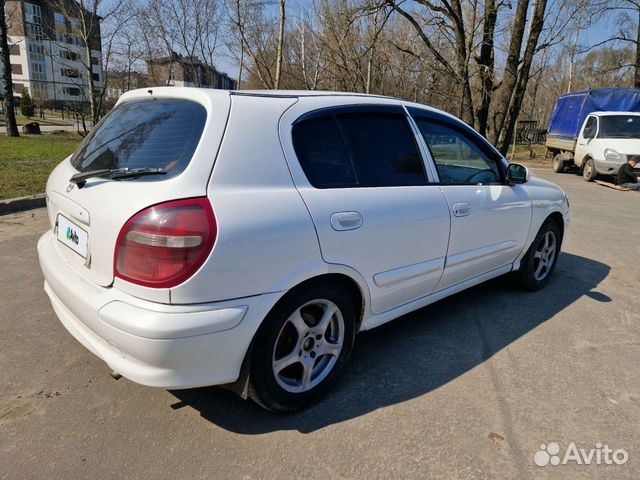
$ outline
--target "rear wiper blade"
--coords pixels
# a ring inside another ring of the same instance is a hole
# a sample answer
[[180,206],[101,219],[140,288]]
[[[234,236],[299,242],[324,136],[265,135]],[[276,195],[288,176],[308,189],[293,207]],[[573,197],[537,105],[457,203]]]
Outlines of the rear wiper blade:
[[168,173],[162,168],[120,168],[116,169],[104,169],[92,170],[75,174],[70,178],[70,182],[75,184],[81,189],[86,183],[87,179],[95,177],[99,177],[113,179],[131,178],[139,176],[160,174],[161,175]]

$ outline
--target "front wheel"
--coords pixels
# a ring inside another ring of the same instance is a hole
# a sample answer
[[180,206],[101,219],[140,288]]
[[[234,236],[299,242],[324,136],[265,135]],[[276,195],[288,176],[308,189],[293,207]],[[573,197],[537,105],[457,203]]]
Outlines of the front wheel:
[[520,286],[525,290],[534,291],[539,290],[547,284],[556,266],[560,251],[562,238],[559,227],[555,221],[551,219],[547,219],[543,224],[533,242],[522,261],[519,269],[516,273]]
[[290,412],[302,409],[318,400],[330,387],[347,362],[353,347],[356,324],[356,316],[352,299],[344,290],[330,284],[318,284],[293,294],[287,298],[270,313],[258,333],[251,359],[251,382],[253,389],[252,398],[261,405],[272,411]]
[[591,159],[587,159],[583,167],[583,172],[582,170],[584,180],[588,182],[592,182],[596,178],[597,174],[597,172],[595,168],[594,161]]

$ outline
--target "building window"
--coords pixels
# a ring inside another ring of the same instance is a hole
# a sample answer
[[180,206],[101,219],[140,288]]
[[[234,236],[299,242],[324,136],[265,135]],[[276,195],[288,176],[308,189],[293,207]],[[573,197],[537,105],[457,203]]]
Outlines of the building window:
[[19,45],[12,45],[9,47],[10,55],[14,55],[19,56],[20,54],[20,49]]
[[38,25],[42,25],[42,12],[40,6],[28,3],[25,3],[26,19],[27,23]]
[[63,77],[74,78],[80,78],[81,76],[80,72],[77,69],[73,68],[62,68],[61,70],[61,74]]
[[41,25],[31,24],[32,23],[27,23],[27,33],[29,37],[36,41],[40,41],[44,40],[43,30]]
[[39,82],[32,82],[33,93],[33,97],[36,98],[40,99],[44,99],[48,97],[47,92],[47,86],[45,83]]
[[79,57],[77,53],[69,51],[70,50],[60,49],[59,54],[60,58],[64,60],[77,61]]
[[54,19],[56,24],[59,25],[66,25],[66,19],[64,15],[58,12],[54,12]]
[[44,49],[42,45],[33,44],[29,44],[28,48],[30,60],[33,62],[44,62]]
[[94,81],[99,82],[100,80],[100,75],[97,73],[92,73],[92,77]]
[[32,77],[34,80],[45,80],[47,79],[46,74],[45,65],[40,63],[32,63],[31,65]]
[[11,64],[11,70],[13,74],[17,75],[21,75],[23,74],[22,65],[20,64]]
[[24,84],[20,83],[14,83],[14,92],[18,94],[22,94],[24,90]]
[[91,64],[94,65],[98,65],[99,63],[99,59],[97,57],[93,57],[92,55],[91,60]]
[[80,89],[75,87],[64,87],[63,89],[63,93],[70,96],[80,96]]

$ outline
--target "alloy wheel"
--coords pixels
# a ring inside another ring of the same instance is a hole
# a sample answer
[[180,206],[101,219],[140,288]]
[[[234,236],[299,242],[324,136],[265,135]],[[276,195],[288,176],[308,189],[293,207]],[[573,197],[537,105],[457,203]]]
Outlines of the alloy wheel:
[[534,255],[533,274],[536,281],[542,281],[548,276],[552,268],[556,258],[557,241],[556,234],[552,231],[547,231],[541,238]]
[[329,375],[337,362],[344,344],[345,327],[344,320],[339,308],[331,301],[324,299],[317,299],[306,303],[292,313],[282,327],[278,335],[272,356],[272,370],[278,384],[285,390],[292,393],[302,393],[311,390]]

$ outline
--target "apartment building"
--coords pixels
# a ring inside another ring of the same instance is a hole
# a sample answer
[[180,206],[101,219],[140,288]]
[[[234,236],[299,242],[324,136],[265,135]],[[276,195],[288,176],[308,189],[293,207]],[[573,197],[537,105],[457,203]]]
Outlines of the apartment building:
[[[80,28],[80,19],[72,16],[69,12],[80,12],[78,4],[73,0],[69,0],[63,11],[56,7],[57,2],[42,0],[9,0],[4,4],[8,27],[10,56],[15,96],[20,97],[26,87],[35,100],[54,106],[70,102],[89,102],[89,86],[86,67],[90,61],[94,84],[97,90],[103,89],[103,75],[99,18],[95,18],[92,30],[95,33],[90,41],[91,47],[90,60],[85,50]],[[0,94],[4,92],[0,84]],[[0,63],[0,75],[3,68]]]
[[237,81],[231,78],[225,73],[217,71],[213,66],[207,64],[196,56],[183,56],[173,51],[170,56],[154,59],[148,62],[148,80],[149,86],[185,86],[211,88],[233,90],[237,88]]

